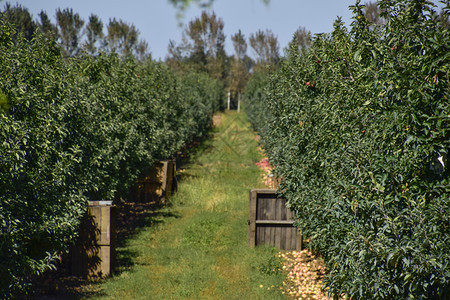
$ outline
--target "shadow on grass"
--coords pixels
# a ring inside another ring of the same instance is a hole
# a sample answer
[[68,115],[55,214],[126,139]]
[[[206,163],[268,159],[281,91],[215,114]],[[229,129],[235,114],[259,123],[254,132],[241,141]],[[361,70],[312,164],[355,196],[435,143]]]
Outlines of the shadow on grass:
[[126,241],[132,238],[142,230],[142,229],[164,223],[164,218],[177,218],[180,216],[170,211],[165,205],[158,202],[144,203],[126,202],[119,206],[119,213],[116,226],[117,230],[117,247],[121,247],[125,246]]
[[126,248],[126,243],[144,229],[162,224],[169,218],[178,218],[181,216],[169,210],[170,209],[158,202],[145,203],[124,202],[119,208],[119,213],[117,221],[117,239],[116,248],[117,246],[116,257],[117,257],[114,272],[115,275],[120,274],[122,271],[130,269],[134,266],[138,253],[131,251]]
[[216,128],[212,128],[209,132],[202,137],[185,146],[183,150],[177,153],[176,159],[177,169],[183,169],[187,165],[188,165],[194,161],[196,157],[209,152],[214,149],[212,141],[215,135],[219,130]]

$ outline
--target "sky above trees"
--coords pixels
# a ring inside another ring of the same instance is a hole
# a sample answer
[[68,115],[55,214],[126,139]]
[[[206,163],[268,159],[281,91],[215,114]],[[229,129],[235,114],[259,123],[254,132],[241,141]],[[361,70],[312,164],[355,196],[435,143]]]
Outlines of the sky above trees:
[[[267,5],[261,0],[214,0],[209,10],[213,12],[224,21],[225,45],[226,52],[231,55],[234,51],[231,36],[235,34],[240,30],[246,39],[260,30],[265,31],[270,29],[278,39],[281,49],[286,47],[299,27],[303,27],[312,32],[312,34],[331,31],[335,19],[340,15],[348,26],[351,21],[351,13],[347,6],[355,4],[355,0],[317,0],[313,1],[299,0],[282,0],[270,1]],[[146,41],[153,58],[164,60],[168,53],[169,40],[181,42],[182,32],[192,19],[199,17],[204,8],[191,4],[183,14],[183,18],[177,18],[178,10],[167,0],[153,0],[149,1],[135,0],[98,0],[94,1],[82,0],[75,1],[69,0],[17,0],[9,2],[14,5],[17,3],[29,9],[34,18],[37,18],[41,10],[45,10],[52,21],[55,23],[57,9],[71,8],[83,18],[86,23],[92,13],[98,15],[105,25],[112,18],[134,25],[139,32],[142,39]],[[2,1],[0,5],[4,6],[7,1]],[[250,56],[255,54],[249,51]]]

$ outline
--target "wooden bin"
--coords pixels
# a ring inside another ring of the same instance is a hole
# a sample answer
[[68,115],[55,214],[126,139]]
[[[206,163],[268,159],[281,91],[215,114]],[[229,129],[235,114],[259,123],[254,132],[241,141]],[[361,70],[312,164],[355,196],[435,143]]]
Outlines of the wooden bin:
[[116,207],[112,205],[112,201],[89,201],[88,211],[84,218],[80,228],[80,235],[78,241],[71,251],[72,264],[72,275],[89,278],[109,276],[113,270],[115,261],[116,227]]
[[249,246],[254,247],[257,245],[267,245],[275,247],[282,250],[302,250],[302,235],[298,228],[294,226],[294,213],[286,207],[286,200],[277,196],[276,190],[266,189],[255,189],[250,191],[249,204],[248,240]]
[[136,202],[146,203],[151,202],[160,202],[165,203],[168,197],[170,197],[175,189],[176,181],[176,165],[175,161],[171,160],[161,161],[154,163],[152,167],[149,172],[145,175],[143,179],[137,181]]

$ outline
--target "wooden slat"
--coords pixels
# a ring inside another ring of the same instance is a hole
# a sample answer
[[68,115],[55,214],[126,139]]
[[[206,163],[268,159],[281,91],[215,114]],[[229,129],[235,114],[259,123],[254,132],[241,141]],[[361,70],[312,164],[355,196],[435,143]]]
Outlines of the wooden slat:
[[293,225],[295,221],[293,220],[255,220],[256,225]]
[[300,249],[299,250],[303,249],[303,238],[302,231],[298,230],[297,231],[297,240],[296,249]]
[[[275,218],[277,222],[283,222],[286,220],[282,218],[282,211],[286,209],[283,206],[283,201],[284,200],[275,198],[273,201],[275,202],[275,207],[274,218]],[[275,231],[274,236],[274,244],[276,248],[280,249],[282,248],[282,244],[281,235],[282,231],[286,229],[284,226],[276,226],[274,230]]]
[[294,238],[292,234],[292,229],[290,228],[286,230],[286,241],[285,250],[292,250],[292,239]]
[[249,202],[249,226],[248,231],[249,229],[248,238],[248,242],[250,247],[254,247],[256,244],[256,225],[255,221],[256,219],[257,205],[256,201],[257,191],[253,190],[250,191]]

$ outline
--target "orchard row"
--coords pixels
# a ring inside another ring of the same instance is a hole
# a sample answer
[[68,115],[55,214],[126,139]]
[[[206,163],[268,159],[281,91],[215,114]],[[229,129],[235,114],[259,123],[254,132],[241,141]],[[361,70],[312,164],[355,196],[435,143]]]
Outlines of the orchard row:
[[368,22],[359,3],[352,7],[354,16],[349,30],[337,19],[332,34],[317,35],[309,48],[300,51],[294,46],[281,68],[269,76],[263,73],[255,74],[249,81],[246,92],[247,109],[277,175],[281,180],[280,192],[288,199],[289,206],[296,212],[298,225],[310,240],[310,246],[324,257],[328,273],[325,281],[331,296],[339,297],[343,294],[353,299],[440,299],[450,293],[450,176],[448,155],[450,150],[450,103],[449,52],[450,38],[448,26],[449,9],[448,2],[440,17],[427,1],[383,0],[378,3],[384,14],[385,24],[378,25]]
[[85,213],[87,200],[115,200],[125,195],[140,173],[157,160],[170,158],[188,143],[204,135],[210,126],[213,113],[219,110],[224,97],[223,84],[204,73],[185,72],[181,75],[172,71],[166,65],[149,60],[141,62],[132,57],[122,58],[115,54],[84,55],[65,59],[55,41],[37,33],[31,41],[15,34],[13,26],[2,21],[0,28],[0,252],[0,299],[22,289],[30,277],[52,268],[55,259],[73,243],[76,237],[81,216]]

